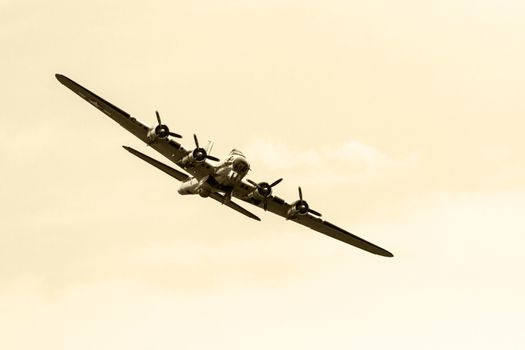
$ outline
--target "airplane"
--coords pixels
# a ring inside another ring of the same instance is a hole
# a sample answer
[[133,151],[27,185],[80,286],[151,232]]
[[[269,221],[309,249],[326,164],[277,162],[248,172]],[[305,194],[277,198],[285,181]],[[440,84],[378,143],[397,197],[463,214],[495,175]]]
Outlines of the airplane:
[[195,133],[193,136],[195,147],[187,150],[176,140],[183,136],[171,131],[167,125],[162,123],[160,115],[156,110],[157,125],[149,126],[65,76],[56,73],[57,80],[85,100],[101,111],[149,146],[157,151],[184,171],[178,170],[127,146],[123,146],[125,150],[181,182],[178,192],[182,195],[199,195],[205,198],[211,198],[252,219],[260,221],[260,218],[233,201],[233,197],[285,218],[346,243],[374,254],[387,257],[393,257],[392,253],[322,219],[322,214],[312,209],[304,198],[301,187],[298,187],[298,199],[289,203],[273,194],[273,188],[282,181],[282,177],[270,183],[265,181],[256,182],[249,179],[243,180],[250,169],[250,165],[244,154],[234,148],[223,161],[209,154],[213,145],[209,143],[207,148],[202,148]]

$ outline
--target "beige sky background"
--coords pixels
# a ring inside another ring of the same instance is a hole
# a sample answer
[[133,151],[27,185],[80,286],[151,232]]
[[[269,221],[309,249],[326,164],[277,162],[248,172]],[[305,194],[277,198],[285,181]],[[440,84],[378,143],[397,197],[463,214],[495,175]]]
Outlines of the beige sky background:
[[[5,349],[466,349],[521,349],[525,347],[525,280],[524,276],[525,212],[524,120],[525,108],[525,3],[521,1],[384,1],[150,1],[141,3],[125,1],[1,1],[0,6],[0,93],[2,105],[0,137],[0,348]],[[222,157],[233,147],[243,150],[252,164],[251,180],[270,181],[284,177],[275,194],[292,201],[300,184],[310,204],[329,220],[395,253],[393,260],[375,256],[253,208],[264,221],[254,222],[208,200],[177,195],[178,183],[122,150],[123,143],[161,159],[118,125],[57,82],[53,74],[63,73],[147,123],[154,123],[157,108],[171,129],[184,135],[184,145],[192,145],[191,134],[215,141],[214,155]]]

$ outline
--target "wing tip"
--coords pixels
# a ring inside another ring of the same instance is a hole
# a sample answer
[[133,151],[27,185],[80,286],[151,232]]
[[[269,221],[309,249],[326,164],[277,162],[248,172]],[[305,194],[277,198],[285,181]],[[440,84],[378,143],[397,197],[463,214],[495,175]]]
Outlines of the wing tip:
[[138,156],[139,156],[138,153],[141,153],[137,151],[131,147],[123,145],[122,147],[127,151],[132,154]]
[[131,147],[123,145],[122,147],[127,151],[136,156],[140,158],[144,159],[145,155]]
[[324,233],[343,242],[347,243],[361,249],[373,254],[385,257],[394,257],[394,255],[390,252],[385,249],[365,240],[327,221],[324,221],[323,224],[334,230],[338,233],[343,234],[343,236],[337,235],[332,235],[332,234],[317,230],[319,232]]
[[385,250],[380,253],[382,254],[378,254],[382,256],[391,258],[395,256],[390,252]]
[[55,77],[56,79],[63,84],[64,84],[65,80],[66,82],[68,78],[61,74],[57,73],[56,72]]
[[390,252],[385,249],[371,243],[369,243],[373,246],[368,248],[359,247],[369,252],[370,253],[381,256],[391,258],[395,256]]

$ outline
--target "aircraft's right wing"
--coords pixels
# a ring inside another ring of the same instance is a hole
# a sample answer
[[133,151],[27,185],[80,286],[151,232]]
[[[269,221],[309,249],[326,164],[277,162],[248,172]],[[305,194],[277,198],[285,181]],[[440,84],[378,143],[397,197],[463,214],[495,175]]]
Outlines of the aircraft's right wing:
[[[173,162],[176,163],[190,152],[184,149],[181,145],[170,137],[164,138],[156,138],[154,142],[148,139],[148,133],[151,128],[126,112],[72,80],[65,76],[60,74],[55,74],[57,80],[72,91],[108,116],[128,131]],[[213,171],[214,167],[206,162],[195,164],[185,170],[198,177],[203,177],[210,174]]]
[[60,74],[55,75],[58,81],[95,107],[101,111],[112,119],[144,142],[148,143],[147,134],[150,127],[141,122],[126,112],[90,91],[74,81],[65,76]]

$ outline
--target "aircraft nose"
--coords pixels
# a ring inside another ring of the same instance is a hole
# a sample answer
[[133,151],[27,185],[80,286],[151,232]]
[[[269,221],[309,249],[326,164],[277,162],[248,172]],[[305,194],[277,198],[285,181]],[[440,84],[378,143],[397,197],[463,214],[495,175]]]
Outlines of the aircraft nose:
[[243,159],[239,158],[235,160],[233,164],[233,170],[239,173],[245,173],[248,171],[249,167],[249,164]]

